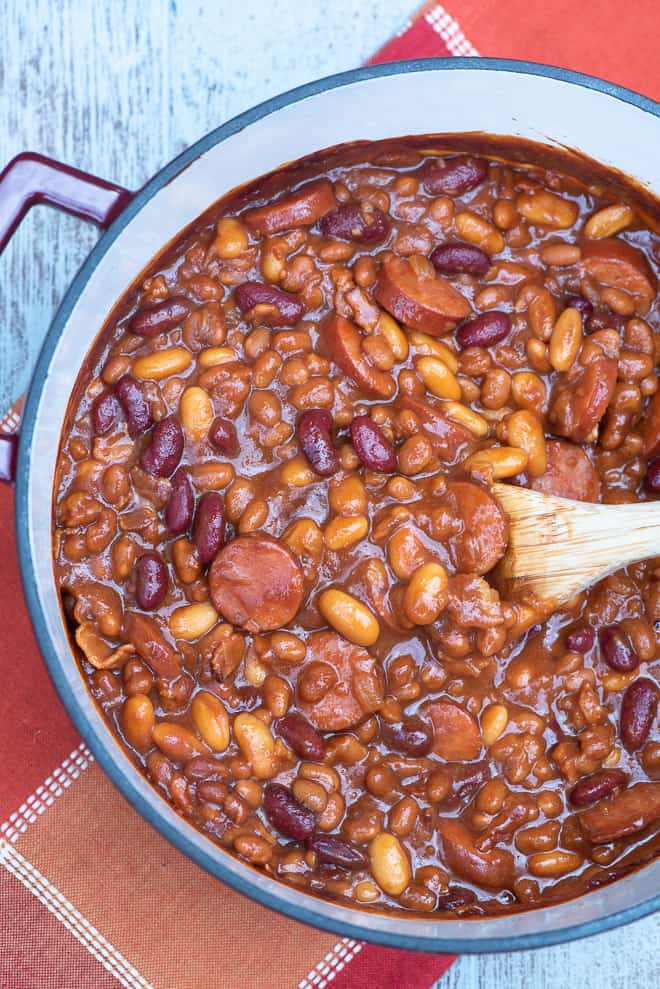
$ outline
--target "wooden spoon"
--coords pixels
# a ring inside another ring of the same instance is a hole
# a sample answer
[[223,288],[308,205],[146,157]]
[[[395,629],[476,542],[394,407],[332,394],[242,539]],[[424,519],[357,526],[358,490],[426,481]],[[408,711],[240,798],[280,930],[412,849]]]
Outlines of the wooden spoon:
[[606,505],[575,501],[544,494],[512,485],[497,483],[491,489],[509,516],[511,528],[508,551],[496,570],[497,579],[515,591],[530,592],[539,600],[555,607],[609,574],[632,563],[660,554],[660,502],[632,504]]

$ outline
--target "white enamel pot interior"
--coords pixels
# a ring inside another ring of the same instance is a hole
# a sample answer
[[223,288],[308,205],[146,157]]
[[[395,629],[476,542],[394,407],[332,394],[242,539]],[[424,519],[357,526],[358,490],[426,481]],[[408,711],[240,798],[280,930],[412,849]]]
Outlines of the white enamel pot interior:
[[480,131],[569,146],[622,171],[660,193],[660,106],[640,96],[590,78],[543,66],[487,59],[442,59],[403,63],[359,70],[306,86],[252,110],[209,135],[169,165],[146,186],[102,238],[70,288],[44,344],[25,408],[17,477],[17,528],[24,586],[39,643],[59,693],[98,761],[136,809],[183,852],[227,883],[273,909],[340,934],[390,945],[432,951],[492,951],[550,944],[600,931],[651,912],[660,905],[660,861],[610,885],[563,904],[511,916],[460,921],[411,918],[362,911],[325,901],[271,880],[231,856],[183,821],[147,783],[117,744],[89,697],[74,660],[61,620],[51,554],[52,484],[59,441],[68,402],[82,362],[105,317],[135,277],[175,234],[227,191],[281,165],[322,149],[351,141],[404,135]]

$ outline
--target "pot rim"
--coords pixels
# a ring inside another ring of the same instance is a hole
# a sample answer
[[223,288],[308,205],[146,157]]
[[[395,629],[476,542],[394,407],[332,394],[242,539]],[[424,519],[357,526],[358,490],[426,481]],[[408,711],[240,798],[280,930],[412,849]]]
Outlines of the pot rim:
[[[117,758],[118,742],[111,745],[100,718],[91,720],[68,682],[50,637],[39,600],[30,543],[28,502],[31,450],[42,384],[47,376],[53,353],[85,284],[118,235],[155,195],[203,153],[255,122],[283,108],[320,93],[375,78],[432,70],[448,71],[465,69],[539,76],[599,92],[660,118],[660,104],[635,92],[596,77],[540,63],[497,58],[453,57],[411,60],[364,67],[325,77],[280,94],[242,113],[207,134],[159,170],[135,196],[94,247],[67,290],[45,338],[29,388],[22,419],[17,469],[15,515],[19,560],[24,593],[41,653],[68,713],[104,771],[137,812],[178,849],[226,884],[262,904],[294,919],[343,936],[399,948],[439,952],[473,953],[516,950],[553,945],[600,933],[641,918],[660,908],[660,894],[633,906],[593,920],[529,934],[478,937],[479,925],[490,919],[515,925],[515,915],[464,921],[476,934],[468,940],[443,936],[442,932],[451,921],[432,921],[435,930],[431,936],[402,930],[416,921],[391,915],[399,930],[373,930],[369,925],[370,914],[310,895],[275,880],[265,880],[252,868],[247,879],[230,870],[223,860],[230,854],[193,838],[200,833],[183,820],[177,826],[145,800],[138,784],[125,773]],[[634,880],[635,872],[617,882]]]

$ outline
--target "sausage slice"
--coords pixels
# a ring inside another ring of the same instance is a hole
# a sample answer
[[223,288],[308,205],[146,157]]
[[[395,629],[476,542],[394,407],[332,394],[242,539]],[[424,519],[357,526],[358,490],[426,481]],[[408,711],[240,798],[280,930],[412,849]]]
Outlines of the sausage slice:
[[288,548],[276,538],[258,534],[240,535],[224,546],[215,557],[208,574],[211,598],[215,608],[228,621],[253,633],[278,629],[292,620],[301,606],[304,587],[302,571]]
[[431,720],[433,727],[433,742],[432,749],[434,753],[449,762],[459,762],[475,760],[479,755],[482,747],[481,735],[476,718],[459,705],[448,700],[436,700],[423,707],[421,713]]
[[474,884],[494,889],[510,888],[515,878],[514,857],[506,850],[496,849],[489,851],[482,851],[476,848],[471,833],[461,821],[454,819],[442,819],[437,822],[437,829],[440,836],[445,863],[450,870],[463,879]]
[[435,274],[419,273],[409,260],[395,256],[382,264],[374,292],[376,300],[398,320],[418,330],[434,336],[439,336],[452,330],[459,321],[468,317],[471,312],[469,304],[463,295],[446,280]]
[[530,487],[534,490],[545,494],[587,502],[595,502],[599,500],[600,486],[599,477],[595,467],[581,447],[563,440],[551,440],[546,442],[547,465],[544,474],[531,480]]
[[584,442],[603,417],[614,392],[617,376],[617,362],[612,358],[603,358],[595,360],[579,371],[573,379],[566,380],[560,384],[556,392],[549,416],[550,420],[555,426],[556,432],[576,442]]
[[641,782],[602,800],[592,807],[582,812],[578,816],[582,830],[588,840],[595,844],[607,843],[642,830],[660,818],[660,782]]
[[484,578],[471,574],[458,574],[449,578],[447,612],[456,624],[463,628],[478,628],[485,629],[497,627],[504,621],[499,593]]
[[504,555],[508,544],[509,532],[508,518],[497,499],[484,487],[472,481],[457,481],[449,483],[440,501],[445,504],[456,520],[457,526],[455,533],[449,537],[446,544],[452,562],[458,572],[481,575],[489,572]]
[[319,700],[313,703],[298,700],[298,708],[316,729],[322,731],[339,731],[347,729],[361,722],[374,708],[368,704],[368,693],[364,688],[370,683],[382,690],[382,672],[377,662],[365,648],[353,644],[334,632],[324,631],[313,634],[307,642],[306,664],[313,662],[327,664],[333,667],[337,675],[337,681]]
[[353,322],[335,313],[331,313],[320,323],[320,342],[330,359],[370,396],[376,398],[391,399],[396,391],[396,385],[392,375],[373,366],[368,360],[361,347],[361,334]]
[[242,218],[252,231],[266,236],[299,226],[311,226],[322,217],[336,208],[337,204],[332,183],[327,179],[320,179],[304,184],[292,193],[265,205],[247,210]]
[[438,409],[433,407],[427,403],[402,394],[396,401],[396,411],[408,411],[413,412],[419,421],[423,431],[431,443],[435,453],[447,463],[454,463],[459,454],[465,452],[468,445],[474,441],[474,436],[463,426],[448,417]]
[[175,651],[166,640],[160,627],[156,620],[136,612],[127,612],[125,620],[123,637],[126,642],[131,644],[137,653],[158,677],[169,680],[178,677],[181,673],[180,661]]
[[653,458],[660,454],[660,391],[657,391],[649,403],[643,422],[642,430],[643,444],[643,452],[646,457]]
[[636,311],[640,316],[646,313],[655,296],[657,284],[656,279],[643,253],[619,238],[614,237],[592,240],[585,239],[582,244],[582,267],[596,282],[605,287],[611,287],[628,293],[634,297],[636,302]]

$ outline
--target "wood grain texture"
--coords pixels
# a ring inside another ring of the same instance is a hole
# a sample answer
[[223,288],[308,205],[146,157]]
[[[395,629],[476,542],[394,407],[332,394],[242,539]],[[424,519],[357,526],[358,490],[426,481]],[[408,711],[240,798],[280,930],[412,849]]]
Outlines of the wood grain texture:
[[[399,29],[417,6],[416,0],[293,0],[275,5],[269,0],[242,0],[238,3],[197,0],[97,0],[0,0],[0,166],[20,150],[31,149],[47,153],[134,189],[140,186],[158,167],[204,133],[245,108],[300,83],[358,65]],[[25,389],[40,343],[65,290],[98,236],[94,227],[44,208],[34,209],[0,260],[0,410]],[[660,919],[650,918],[625,928],[580,942],[534,952],[462,958],[441,981],[442,989],[634,989],[646,989],[660,982]]]
[[[414,0],[324,3],[320,0],[273,5],[265,0],[244,0],[240,4],[212,0],[103,0],[0,0],[0,164],[26,149],[43,152],[135,189],[179,151],[240,111],[305,81],[358,65],[402,26],[416,5]],[[94,227],[40,206],[29,214],[0,261],[0,410],[5,407],[26,388],[42,339],[68,285],[99,235]]]
[[511,591],[532,592],[544,605],[547,613],[610,574],[637,561],[655,557],[660,551],[660,518],[656,504],[603,505],[571,500],[505,483],[496,483],[491,489],[509,517],[510,531],[506,554],[498,565],[498,587]]

